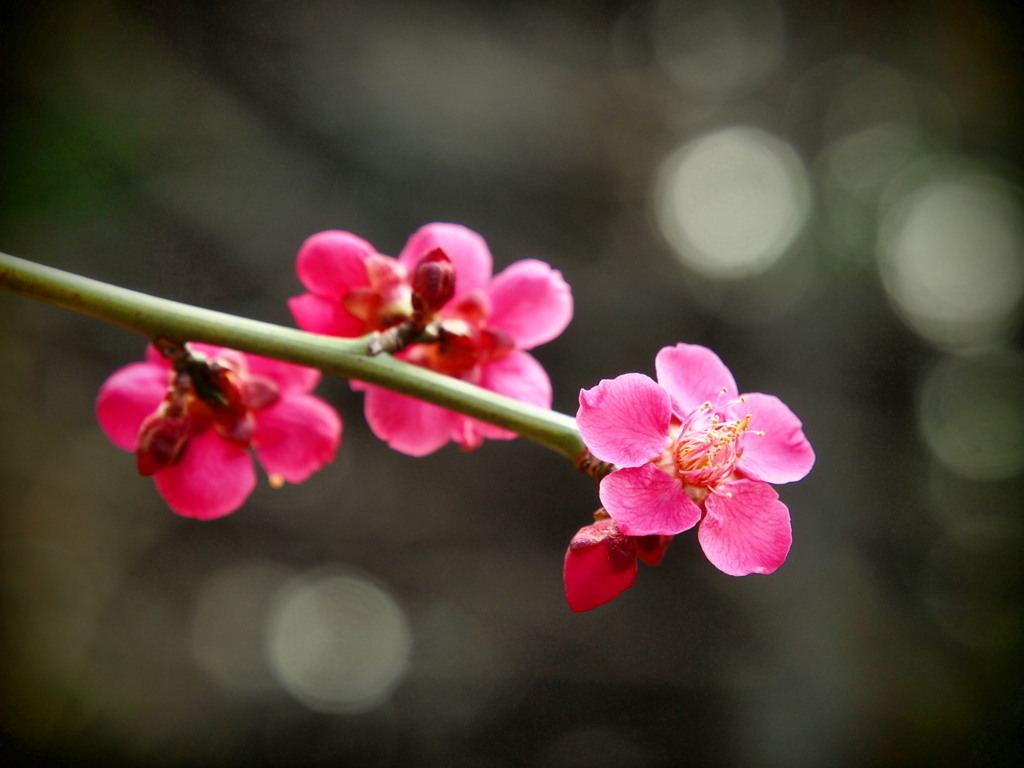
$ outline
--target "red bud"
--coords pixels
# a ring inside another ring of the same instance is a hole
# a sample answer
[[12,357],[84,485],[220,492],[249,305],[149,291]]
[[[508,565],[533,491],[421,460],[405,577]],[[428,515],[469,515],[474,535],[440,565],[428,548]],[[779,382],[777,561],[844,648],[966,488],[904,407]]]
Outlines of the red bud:
[[159,409],[146,418],[140,427],[136,452],[137,458],[137,467],[140,475],[147,476],[153,475],[157,471],[178,461],[187,446],[189,435],[189,418],[184,412],[178,411],[172,412],[162,404]]
[[610,601],[634,584],[638,568],[636,539],[622,534],[611,519],[602,519],[581,529],[573,538],[566,553],[563,570],[566,596],[571,609],[576,613],[590,610]]
[[419,258],[416,266],[412,282],[413,297],[412,297],[414,311],[432,313],[441,309],[454,295],[456,280],[455,265],[443,250],[436,248]]

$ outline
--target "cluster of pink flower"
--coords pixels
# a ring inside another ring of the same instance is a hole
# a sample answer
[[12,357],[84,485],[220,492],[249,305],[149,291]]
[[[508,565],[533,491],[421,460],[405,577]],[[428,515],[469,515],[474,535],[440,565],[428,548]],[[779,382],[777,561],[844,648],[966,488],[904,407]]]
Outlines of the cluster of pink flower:
[[[475,232],[454,224],[430,224],[415,232],[396,259],[378,254],[370,244],[347,232],[326,231],[309,237],[298,253],[297,274],[308,292],[288,302],[299,326],[306,331],[350,338],[399,326],[417,313],[414,286],[419,267],[439,250],[449,259],[456,277],[451,294],[436,312],[437,341],[410,345],[396,357],[533,405],[550,409],[552,397],[551,385],[545,369],[526,351],[557,337],[573,317],[571,290],[559,272],[539,260],[519,260],[492,278],[492,257],[484,240]],[[484,438],[513,439],[511,432],[400,394],[361,383],[353,384],[366,392],[365,415],[374,434],[398,451],[420,457],[438,450],[450,440],[469,450],[478,447]],[[435,303],[433,295],[424,297],[425,303]]]
[[[775,397],[757,394],[737,398],[732,375],[712,352],[702,347],[682,345],[660,351],[656,361],[658,381],[630,373],[581,392],[577,426],[592,455],[615,468],[600,483],[601,511],[573,538],[563,563],[566,594],[573,611],[589,610],[617,596],[635,581],[638,558],[656,565],[675,534],[699,524],[698,539],[711,562],[728,574],[770,573],[785,559],[791,540],[789,513],[769,484],[801,479],[815,460],[798,419]],[[551,408],[551,381],[529,350],[558,336],[572,319],[572,294],[562,275],[540,260],[521,260],[492,277],[492,257],[482,237],[459,225],[436,223],[416,231],[397,258],[385,256],[354,234],[333,230],[312,235],[298,251],[297,273],[307,292],[288,301],[299,327],[314,333],[351,338],[372,334],[370,350],[390,352],[400,359],[542,408]],[[139,473],[153,476],[158,491],[178,515],[214,519],[240,508],[256,484],[250,448],[275,485],[301,482],[332,460],[341,442],[342,423],[334,409],[310,393],[319,381],[319,371],[210,345],[161,343],[148,349],[146,360],[117,370],[101,388],[96,409],[103,430],[118,447],[136,453]],[[513,432],[407,396],[356,381],[352,386],[365,392],[365,415],[374,434],[400,452],[423,457],[452,441],[469,451],[488,439],[512,439]]]

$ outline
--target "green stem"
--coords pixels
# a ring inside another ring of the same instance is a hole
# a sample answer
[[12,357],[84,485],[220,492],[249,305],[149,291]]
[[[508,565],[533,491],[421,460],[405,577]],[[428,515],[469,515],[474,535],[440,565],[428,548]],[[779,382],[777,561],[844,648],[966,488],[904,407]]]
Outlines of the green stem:
[[423,400],[486,422],[505,428],[576,461],[586,451],[572,417],[506,397],[453,378],[400,361],[386,354],[371,356],[366,352],[369,338],[341,339],[314,334],[154,297],[0,253],[0,288],[46,302],[125,327],[153,340],[161,336],[177,342],[194,341],[219,345],[319,369],[330,374],[366,382]]

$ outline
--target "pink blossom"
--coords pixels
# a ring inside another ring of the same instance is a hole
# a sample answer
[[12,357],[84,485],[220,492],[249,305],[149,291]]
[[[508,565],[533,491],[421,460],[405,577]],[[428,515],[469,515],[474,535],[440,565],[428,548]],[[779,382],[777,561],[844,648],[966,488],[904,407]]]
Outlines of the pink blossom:
[[673,537],[656,535],[637,537],[624,535],[617,527],[615,521],[598,513],[596,522],[580,529],[571,541],[564,558],[563,575],[567,600],[574,613],[593,609],[615,598],[634,583],[638,569],[638,558],[650,565],[658,565]]
[[269,475],[272,484],[299,483],[333,459],[341,439],[342,422],[332,407],[310,393],[319,381],[319,371],[224,348],[201,344],[190,344],[192,374],[177,370],[151,346],[144,362],[130,363],[110,376],[99,391],[96,408],[101,427],[116,446],[137,453],[140,473],[153,476],[158,491],[177,514],[200,519],[213,519],[237,510],[255,487],[256,479],[250,448]]
[[675,535],[699,523],[698,540],[710,562],[727,574],[772,573],[786,559],[792,539],[789,511],[770,484],[798,481],[809,472],[816,458],[797,417],[776,397],[755,393],[740,396],[731,372],[713,352],[699,345],[682,344],[662,349],[656,357],[657,382],[642,374],[628,373],[581,392],[577,421],[582,438],[594,456],[619,467],[600,482],[600,501],[624,535]]
[[[441,306],[434,308],[439,330],[437,342],[414,344],[396,356],[407,361],[519,400],[549,409],[552,395],[550,381],[541,364],[526,351],[557,337],[572,319],[572,293],[559,272],[540,260],[519,260],[492,278],[492,257],[483,237],[457,224],[435,223],[424,226],[413,235],[396,259],[378,254],[367,242],[347,232],[323,232],[309,238],[299,251],[297,271],[308,292],[288,302],[300,328],[329,335],[352,337],[389,328],[413,316],[412,276],[421,260],[440,250],[454,264],[455,284],[451,297]],[[428,455],[452,440],[469,450],[478,447],[484,439],[513,439],[514,433],[425,402],[360,382],[352,385],[366,392],[365,415],[374,433],[396,450],[415,456]]]

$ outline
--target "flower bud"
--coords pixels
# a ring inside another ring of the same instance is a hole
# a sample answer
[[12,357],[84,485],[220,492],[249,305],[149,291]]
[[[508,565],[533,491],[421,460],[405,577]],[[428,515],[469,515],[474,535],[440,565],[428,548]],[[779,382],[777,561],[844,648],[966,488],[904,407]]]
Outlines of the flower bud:
[[593,609],[608,602],[633,585],[637,572],[637,548],[635,538],[622,534],[611,519],[604,518],[580,529],[571,541],[565,556],[563,574],[567,601],[574,612],[581,612]]
[[158,410],[148,416],[140,427],[136,452],[138,473],[143,476],[150,476],[162,468],[172,465],[179,460],[187,446],[190,432],[188,416],[184,411],[162,404]]
[[441,309],[454,295],[456,279],[455,265],[444,251],[436,247],[421,257],[417,263],[412,281],[412,303],[415,311],[433,313]]

